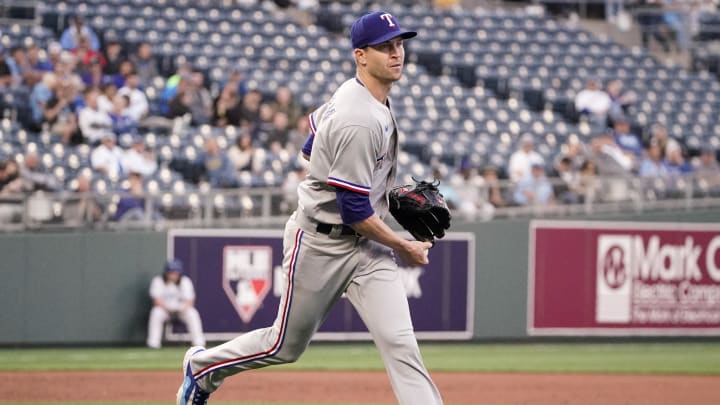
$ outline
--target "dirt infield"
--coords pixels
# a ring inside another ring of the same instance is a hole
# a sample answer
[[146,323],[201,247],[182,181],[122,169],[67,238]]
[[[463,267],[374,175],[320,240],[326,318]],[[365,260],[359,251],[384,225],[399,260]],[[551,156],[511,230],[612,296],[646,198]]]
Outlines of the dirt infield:
[[[433,377],[443,394],[445,403],[449,405],[658,405],[692,404],[697,405],[716,405],[720,403],[720,376],[636,376],[581,374],[534,374],[446,373],[434,372]],[[0,372],[0,401],[26,402],[37,401],[49,402],[112,401],[172,401],[180,379],[179,372],[155,372],[149,371],[103,372]],[[358,403],[391,404],[395,402],[387,377],[383,372],[325,372],[264,370],[248,372],[230,379],[212,398],[213,402],[234,401],[303,402],[310,404],[337,403]]]

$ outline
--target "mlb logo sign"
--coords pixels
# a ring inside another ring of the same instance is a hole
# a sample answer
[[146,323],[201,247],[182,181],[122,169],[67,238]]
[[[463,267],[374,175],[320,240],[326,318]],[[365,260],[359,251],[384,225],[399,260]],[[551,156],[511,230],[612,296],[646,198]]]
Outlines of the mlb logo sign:
[[631,321],[632,302],[631,297],[633,276],[632,271],[632,237],[628,235],[599,235],[597,244],[596,287],[596,322],[601,323],[627,323]]
[[268,246],[226,246],[223,251],[223,276],[222,281],[224,291],[244,323],[249,323],[262,304],[271,287],[272,281],[272,248]]

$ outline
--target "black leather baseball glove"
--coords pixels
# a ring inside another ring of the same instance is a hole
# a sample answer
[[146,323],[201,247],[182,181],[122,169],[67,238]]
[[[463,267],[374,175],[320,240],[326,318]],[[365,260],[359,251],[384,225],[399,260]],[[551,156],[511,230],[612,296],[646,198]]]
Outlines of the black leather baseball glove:
[[439,181],[432,183],[413,179],[416,184],[397,187],[390,191],[389,198],[390,212],[400,225],[409,232],[416,240],[434,242],[436,238],[444,238],[445,232],[450,227],[451,215],[443,196],[438,189]]

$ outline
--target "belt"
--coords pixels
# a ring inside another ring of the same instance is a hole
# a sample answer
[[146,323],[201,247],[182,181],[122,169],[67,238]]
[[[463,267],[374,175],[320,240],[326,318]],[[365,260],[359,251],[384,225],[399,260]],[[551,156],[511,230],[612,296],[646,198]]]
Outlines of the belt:
[[342,224],[337,224],[317,223],[316,231],[320,233],[332,236],[360,236],[352,227]]

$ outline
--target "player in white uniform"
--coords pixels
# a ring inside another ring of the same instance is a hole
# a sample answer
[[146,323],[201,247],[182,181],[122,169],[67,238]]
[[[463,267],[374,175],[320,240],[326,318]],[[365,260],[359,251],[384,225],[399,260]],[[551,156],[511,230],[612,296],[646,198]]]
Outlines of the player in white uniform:
[[175,260],[169,260],[162,275],[155,276],[151,282],[149,294],[153,301],[153,307],[150,313],[148,324],[147,347],[160,349],[164,323],[171,319],[177,319],[185,323],[192,340],[192,344],[201,346],[205,344],[205,340],[200,316],[194,305],[195,293],[192,281],[187,277],[183,275],[183,267],[182,262]]
[[397,171],[398,140],[396,123],[388,96],[393,83],[401,77],[404,59],[403,40],[416,36],[415,32],[403,30],[392,15],[381,11],[365,15],[352,24],[351,35],[357,76],[343,83],[329,101],[310,115],[311,134],[304,150],[310,161],[308,177],[299,185],[299,207],[286,224],[284,237],[283,288],[277,318],[271,327],[252,331],[211,349],[195,347],[188,350],[183,361],[184,381],[178,392],[177,404],[205,404],[210,394],[219,388],[225,378],[245,370],[294,361],[298,359],[334,304],[344,291],[368,328],[380,352],[399,403],[405,405],[435,405],[443,402],[424,365],[413,330],[408,303],[393,254],[397,253],[408,266],[428,264],[427,252],[431,243],[403,239],[382,221],[388,211],[388,192],[393,187]]

